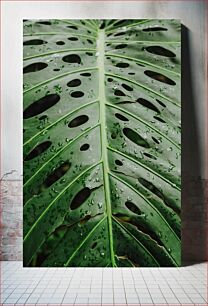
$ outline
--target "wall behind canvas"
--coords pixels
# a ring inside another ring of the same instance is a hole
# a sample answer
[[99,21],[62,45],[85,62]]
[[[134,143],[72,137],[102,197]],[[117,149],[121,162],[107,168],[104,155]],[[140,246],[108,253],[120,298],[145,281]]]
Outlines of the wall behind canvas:
[[208,228],[207,213],[207,200],[206,191],[208,187],[208,183],[206,159],[207,123],[206,124],[207,108],[206,87],[207,79],[205,57],[206,47],[205,36],[205,28],[207,9],[206,1],[118,1],[91,1],[85,2],[78,1],[58,2],[49,2],[10,1],[2,3],[2,33],[1,37],[2,57],[1,70],[2,74],[1,115],[1,138],[2,151],[1,162],[2,194],[1,217],[1,260],[22,260],[22,254],[22,125],[22,19],[51,18],[120,18],[173,18],[180,19],[183,25],[182,36],[182,127],[182,182],[183,186],[182,199],[182,255],[183,262],[198,262],[207,259],[206,245]]

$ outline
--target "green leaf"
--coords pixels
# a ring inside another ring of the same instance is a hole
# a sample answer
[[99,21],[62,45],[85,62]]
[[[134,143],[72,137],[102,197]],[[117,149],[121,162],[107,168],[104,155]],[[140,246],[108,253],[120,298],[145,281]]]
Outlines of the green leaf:
[[180,266],[180,253],[181,249],[180,232],[181,228],[180,217],[180,152],[180,119],[181,115],[180,100],[180,24],[178,20],[26,20],[24,24],[24,173],[24,266],[55,266],[94,267],[165,266]]

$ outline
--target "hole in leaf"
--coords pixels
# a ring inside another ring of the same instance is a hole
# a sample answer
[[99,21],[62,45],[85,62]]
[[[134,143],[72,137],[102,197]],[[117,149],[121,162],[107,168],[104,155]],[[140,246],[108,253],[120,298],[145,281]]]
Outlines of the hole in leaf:
[[155,119],[163,123],[166,123],[163,119],[157,116],[154,116]]
[[87,42],[91,44],[93,44],[93,41],[89,39],[87,39]]
[[73,41],[77,41],[79,39],[76,37],[69,37],[68,40]]
[[71,55],[67,55],[62,58],[63,61],[69,63],[76,63],[80,64],[81,63],[81,59],[79,55],[73,54],[69,54]]
[[142,67],[145,67],[145,65],[138,63],[135,64]]
[[45,189],[50,187],[52,185],[63,176],[67,173],[71,165],[72,164],[67,161],[63,163],[50,174],[48,176],[40,187],[39,193]]
[[126,84],[122,84],[122,87],[128,91],[133,91],[133,88]]
[[138,98],[136,101],[142,105],[158,113],[160,113],[159,109],[158,108],[153,105],[155,104],[153,104],[147,100],[142,98]]
[[23,117],[25,119],[27,119],[37,115],[45,111],[55,105],[60,100],[60,96],[56,94],[52,94],[45,96],[38,100],[34,102],[24,110]]
[[82,219],[80,220],[79,224],[82,225],[83,225],[91,219],[91,215],[87,215]]
[[114,131],[111,135],[112,140],[113,139],[116,139],[117,135]]
[[167,31],[167,28],[159,27],[149,27],[151,28],[146,28],[142,30],[146,32],[161,31]]
[[127,74],[131,75],[135,75],[135,73],[134,72],[130,72]]
[[91,247],[91,249],[93,249],[97,246],[97,242],[94,242]]
[[85,94],[81,91],[76,91],[71,93],[71,97],[78,98],[85,96],[83,95]]
[[152,136],[153,141],[158,144],[160,144],[160,141],[154,137]]
[[146,188],[152,192],[160,198],[164,199],[163,198],[163,194],[155,185],[143,178],[139,178],[138,180],[140,184],[141,184]]
[[112,82],[114,80],[112,78],[108,78],[107,80],[108,82]]
[[120,32],[115,34],[114,33],[114,37],[125,35],[125,32]]
[[88,199],[91,194],[91,189],[87,187],[85,187],[77,193],[73,199],[70,206],[71,210],[77,209],[78,208]]
[[83,144],[80,148],[80,151],[85,151],[89,149],[90,145],[86,143],[87,144]]
[[23,72],[24,74],[26,73],[35,72],[45,69],[48,65],[48,64],[41,62],[36,62],[38,63],[34,63],[27,66],[23,68]]
[[55,69],[52,70],[54,71],[60,71],[60,69],[59,68],[55,68]]
[[51,22],[47,21],[39,21],[35,23],[37,23],[37,24],[50,25],[51,25]]
[[127,46],[127,44],[120,44],[116,46],[115,45],[115,49],[120,49],[128,47]]
[[147,157],[151,159],[157,160],[155,159],[158,159],[154,156],[148,153],[144,152],[143,154]]
[[72,80],[69,82],[67,84],[68,87],[76,87],[81,85],[81,81],[79,79],[75,79],[73,80]]
[[158,46],[151,46],[144,48],[150,53],[162,56],[169,57],[175,57],[176,55],[171,51],[165,48]]
[[117,62],[116,67],[121,68],[126,68],[130,66],[128,65],[130,64],[126,63],[120,62],[122,63],[118,63]]
[[147,70],[143,72],[145,73],[144,74],[154,79],[163,83],[165,83],[171,85],[176,85],[176,83],[172,80],[162,74],[152,71]]
[[46,141],[38,145],[28,154],[24,160],[27,161],[33,159],[45,151],[51,146],[52,142],[50,141]]
[[138,133],[133,130],[129,128],[124,128],[123,131],[124,135],[130,140],[136,144],[143,147],[148,148],[150,147],[146,140],[143,139]]
[[73,128],[81,125],[85,123],[89,120],[89,117],[86,115],[81,115],[75,118],[71,121],[70,122],[68,125],[68,127]]
[[57,41],[56,44],[59,45],[64,45],[66,43],[63,41]]
[[91,73],[81,73],[80,75],[82,76],[89,77],[91,76]]
[[86,55],[91,56],[93,56],[93,53],[91,52],[86,52]]
[[122,166],[124,164],[119,160],[115,160],[115,164],[119,166]]
[[23,45],[40,45],[48,43],[47,42],[43,40],[39,39],[34,39],[32,40],[25,41],[24,40]]
[[130,201],[126,201],[125,204],[125,205],[129,210],[138,215],[141,215],[142,212],[141,211],[135,204]]
[[129,119],[122,115],[118,113],[117,114],[116,112],[115,117],[123,121],[129,121]]
[[166,105],[162,102],[160,100],[156,99],[156,100],[161,106],[166,107]]
[[119,96],[126,96],[125,93],[124,93],[120,90],[116,89],[114,92],[114,95]]
[[67,26],[67,28],[72,28],[70,29],[78,30],[78,28],[76,26],[72,25],[71,26]]
[[46,115],[44,115],[40,117],[39,118],[40,121],[45,120],[49,117]]

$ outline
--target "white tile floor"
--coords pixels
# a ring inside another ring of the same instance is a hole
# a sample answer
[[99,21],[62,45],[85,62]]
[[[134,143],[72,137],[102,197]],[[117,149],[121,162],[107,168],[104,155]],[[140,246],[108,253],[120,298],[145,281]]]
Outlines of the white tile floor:
[[1,298],[0,305],[15,305],[13,304],[38,305],[91,305],[156,305],[207,305],[207,264],[200,264],[179,268],[116,268],[118,269],[104,268],[23,268],[21,262],[1,262]]

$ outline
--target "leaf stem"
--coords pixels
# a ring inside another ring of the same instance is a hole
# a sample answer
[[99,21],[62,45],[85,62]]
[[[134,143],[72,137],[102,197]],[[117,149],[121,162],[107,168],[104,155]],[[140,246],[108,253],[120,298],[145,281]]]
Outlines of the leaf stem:
[[98,34],[98,44],[97,48],[98,58],[99,80],[99,90],[100,112],[101,134],[101,148],[103,164],[103,173],[104,179],[106,207],[108,224],[109,234],[110,251],[112,267],[116,266],[114,253],[113,242],[112,222],[111,201],[110,196],[109,173],[108,158],[107,145],[106,122],[106,108],[105,85],[105,75],[104,64],[105,54],[104,50],[105,40],[105,34],[104,30],[100,30]]

